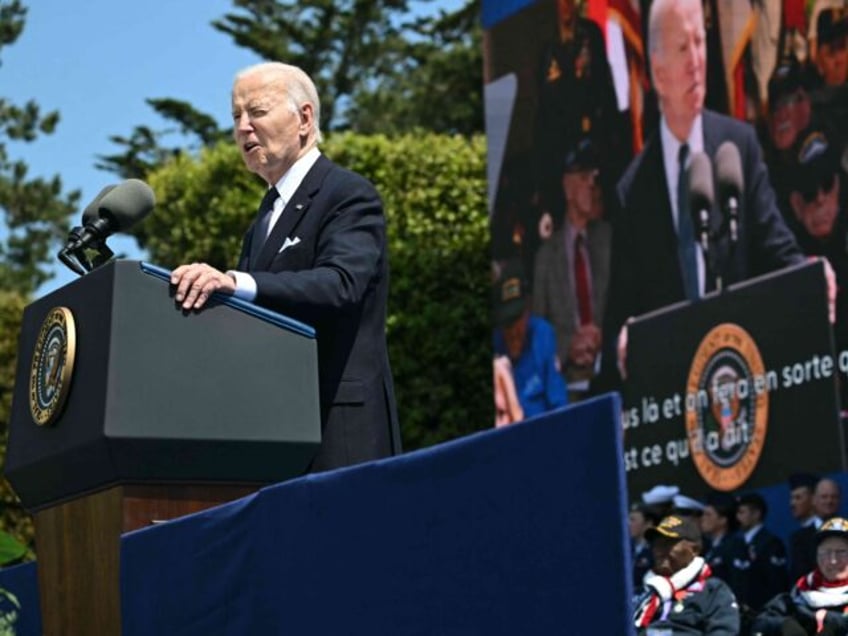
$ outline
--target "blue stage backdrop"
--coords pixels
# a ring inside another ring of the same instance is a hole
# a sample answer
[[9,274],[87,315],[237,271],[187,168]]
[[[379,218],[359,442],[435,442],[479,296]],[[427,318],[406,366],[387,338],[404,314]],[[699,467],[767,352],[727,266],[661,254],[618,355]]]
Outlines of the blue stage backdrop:
[[124,634],[380,634],[429,635],[590,633],[627,635],[630,595],[624,488],[617,397],[608,396],[589,403],[401,457],[287,482],[226,506],[124,536],[122,550],[122,587]]
[[[439,635],[630,634],[630,577],[618,397],[611,395],[523,422],[392,459],[290,481],[221,507],[123,536],[121,571],[123,634],[127,636],[158,634],[200,635],[291,634],[368,634]],[[41,634],[34,563],[0,571],[0,587],[16,596],[20,606],[14,618],[18,636]]]

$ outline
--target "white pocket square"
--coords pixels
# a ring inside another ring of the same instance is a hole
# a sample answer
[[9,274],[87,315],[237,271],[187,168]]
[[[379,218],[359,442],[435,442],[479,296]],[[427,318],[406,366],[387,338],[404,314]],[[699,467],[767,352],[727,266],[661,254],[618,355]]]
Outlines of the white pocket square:
[[288,248],[292,246],[297,245],[300,241],[300,237],[296,237],[293,239],[286,236],[284,243],[280,249],[279,248],[278,254],[284,251]]

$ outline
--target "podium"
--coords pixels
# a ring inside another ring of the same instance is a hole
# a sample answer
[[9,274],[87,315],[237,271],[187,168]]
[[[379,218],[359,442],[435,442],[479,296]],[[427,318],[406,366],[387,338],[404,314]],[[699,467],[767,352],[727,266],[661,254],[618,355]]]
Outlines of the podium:
[[624,457],[630,500],[658,484],[675,484],[687,495],[698,497],[712,489],[730,492],[782,483],[792,471],[807,471],[822,474],[845,469],[845,446],[839,416],[838,382],[848,373],[848,352],[835,352],[832,331],[828,318],[823,262],[801,264],[741,283],[692,303],[684,302],[636,318],[628,328],[627,378],[623,397]]
[[34,513],[43,626],[46,634],[119,634],[120,628],[119,565],[120,534],[244,496],[266,484],[303,474],[321,442],[316,339],[311,327],[236,299],[215,296],[201,312],[185,312],[173,301],[166,270],[135,261],[113,261],[26,307],[20,336],[5,474],[25,507]]

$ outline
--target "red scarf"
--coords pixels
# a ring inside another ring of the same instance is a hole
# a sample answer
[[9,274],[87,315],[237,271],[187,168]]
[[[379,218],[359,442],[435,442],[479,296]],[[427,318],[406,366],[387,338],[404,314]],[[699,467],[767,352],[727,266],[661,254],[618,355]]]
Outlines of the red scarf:
[[[675,573],[670,578],[654,574],[645,578],[646,593],[639,599],[634,616],[634,623],[637,629],[646,627],[658,618],[661,620],[666,618],[670,610],[672,601],[681,601],[693,594],[700,592],[704,589],[707,580],[712,574],[710,566],[700,557],[696,557],[690,565]],[[661,607],[663,612],[658,613]]]

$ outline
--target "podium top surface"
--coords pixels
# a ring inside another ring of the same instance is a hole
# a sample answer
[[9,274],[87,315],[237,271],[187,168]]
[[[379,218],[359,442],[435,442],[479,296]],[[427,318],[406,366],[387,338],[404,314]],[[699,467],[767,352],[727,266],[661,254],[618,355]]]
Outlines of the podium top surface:
[[[316,330],[310,326],[286,316],[258,306],[250,302],[231,296],[215,293],[214,297],[223,304],[275,325],[314,339]],[[141,270],[145,273],[169,282],[171,271],[150,263],[140,262]]]

